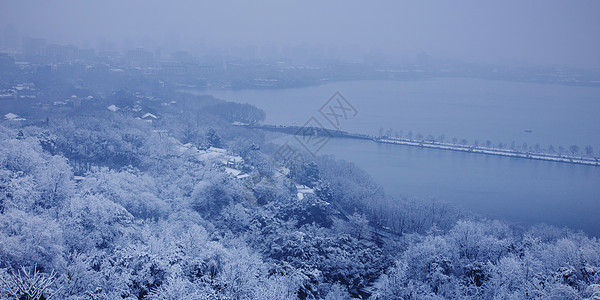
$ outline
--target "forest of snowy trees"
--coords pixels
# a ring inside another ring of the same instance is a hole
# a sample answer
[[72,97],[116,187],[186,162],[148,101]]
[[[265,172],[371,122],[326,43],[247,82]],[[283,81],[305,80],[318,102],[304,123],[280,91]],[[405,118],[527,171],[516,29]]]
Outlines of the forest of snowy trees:
[[[363,171],[351,164],[328,156],[287,161],[278,160],[274,154],[278,146],[267,143],[263,132],[231,125],[231,122],[253,123],[265,118],[263,112],[251,106],[220,102],[212,97],[179,96],[175,105],[163,106],[141,102],[141,106],[160,116],[151,122],[138,119],[123,100],[128,93],[91,101],[78,109],[45,113],[49,117],[0,123],[0,299],[116,299],[450,299],[600,299],[600,241],[579,232],[540,225],[525,228],[495,220],[481,219],[443,203],[414,199],[392,199]],[[233,177],[222,163],[199,160],[196,154],[207,149],[221,149],[244,160],[237,168],[249,177]],[[298,197],[297,185],[302,185],[315,192]],[[116,113],[105,108],[112,103],[123,108]]]

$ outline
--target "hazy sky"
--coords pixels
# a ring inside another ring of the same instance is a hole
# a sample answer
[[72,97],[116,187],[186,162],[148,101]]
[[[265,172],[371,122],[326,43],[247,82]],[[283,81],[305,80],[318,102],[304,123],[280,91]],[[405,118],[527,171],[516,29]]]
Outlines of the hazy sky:
[[566,65],[600,69],[600,1],[556,1],[552,0],[528,1],[329,1],[225,1],[204,2],[198,1],[113,0],[95,1],[73,0],[20,0],[12,1],[0,0],[0,27],[12,23],[21,36],[46,38],[55,42],[94,46],[100,38],[114,42],[119,48],[127,38],[134,47],[143,42],[164,46],[165,42],[178,43],[185,49],[197,49],[198,45],[213,46],[244,46],[254,43],[258,48],[268,42],[278,46],[289,45],[336,45],[338,49],[360,49],[364,54],[373,51],[401,57],[412,57],[420,52],[427,52],[433,57],[485,62],[512,62]]

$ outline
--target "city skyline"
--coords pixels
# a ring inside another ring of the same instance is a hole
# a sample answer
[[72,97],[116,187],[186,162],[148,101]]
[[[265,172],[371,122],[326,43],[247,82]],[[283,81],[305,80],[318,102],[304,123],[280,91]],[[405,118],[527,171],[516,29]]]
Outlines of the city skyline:
[[[170,4],[154,1],[103,2],[102,5],[92,3],[84,4],[77,1],[31,1],[21,2],[2,0],[0,16],[2,29],[11,24],[24,38],[43,38],[57,44],[73,44],[81,48],[109,49],[121,51],[141,47],[151,50],[158,48],[165,53],[181,50],[208,54],[228,52],[241,53],[270,53],[275,47],[280,52],[289,49],[340,57],[347,60],[359,60],[366,56],[377,56],[390,61],[406,61],[424,52],[435,58],[484,63],[523,65],[560,65],[590,69],[600,69],[600,26],[595,14],[600,5],[592,1],[580,1],[565,3],[556,1],[534,2],[507,1],[501,4],[470,1],[455,4],[427,1],[415,3],[383,1],[376,4],[364,4],[356,1],[342,2],[277,3],[268,1],[212,3],[180,2]],[[7,33],[3,30],[3,40]]]

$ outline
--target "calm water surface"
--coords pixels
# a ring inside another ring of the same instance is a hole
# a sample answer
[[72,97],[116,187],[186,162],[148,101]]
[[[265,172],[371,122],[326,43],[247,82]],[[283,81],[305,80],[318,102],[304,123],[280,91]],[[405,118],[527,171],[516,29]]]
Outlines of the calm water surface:
[[[317,111],[334,91],[340,91],[359,112],[358,116],[344,121],[341,127],[345,131],[376,134],[381,127],[428,135],[465,138],[471,142],[475,140],[498,142],[547,146],[592,145],[596,151],[600,148],[600,88],[560,86],[470,79],[437,79],[417,82],[369,81],[335,83],[314,87],[280,90],[212,91],[208,93],[227,100],[253,104],[267,111],[267,124],[303,125],[312,115],[326,124]],[[580,229],[596,236],[600,236],[600,168],[594,167],[401,146],[349,139],[333,139],[318,154],[330,154],[354,163],[371,174],[390,195],[442,199],[486,216],[528,224],[540,222]]]
[[519,146],[526,142],[530,147],[538,143],[542,147],[562,145],[566,148],[575,144],[582,148],[589,144],[598,152],[600,148],[600,88],[550,85],[474,79],[447,78],[419,81],[366,81],[340,82],[305,88],[274,90],[212,91],[208,93],[226,100],[253,104],[267,111],[267,124],[302,125],[313,115],[322,120],[318,110],[337,90],[358,110],[358,115],[341,124],[342,130],[376,135],[381,128],[432,136],[437,137],[443,134],[448,141],[453,138],[466,139],[471,143],[477,140],[483,144],[487,139],[494,143],[510,144],[514,141]]
[[600,167],[585,166],[448,151],[382,144],[348,139],[335,139],[322,149],[322,154],[332,154],[339,158],[352,162],[366,171],[392,195],[414,195],[426,198],[443,199],[483,215],[528,224],[543,222],[555,225],[581,229],[591,234],[600,236]]

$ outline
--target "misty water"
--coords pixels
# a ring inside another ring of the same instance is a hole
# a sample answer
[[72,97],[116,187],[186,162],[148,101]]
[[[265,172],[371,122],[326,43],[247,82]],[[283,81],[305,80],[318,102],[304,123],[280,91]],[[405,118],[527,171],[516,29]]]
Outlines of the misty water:
[[[317,112],[335,91],[339,91],[359,111],[358,116],[341,121],[342,130],[376,135],[380,128],[438,137],[443,134],[448,141],[454,137],[474,141],[510,144],[514,141],[518,147],[525,143],[532,146],[538,143],[543,149],[550,145],[568,147],[573,144],[581,146],[590,145],[596,150],[600,149],[600,123],[596,114],[600,109],[600,89],[596,88],[508,82],[461,78],[403,82],[391,81],[367,81],[332,83],[314,87],[278,90],[211,91],[205,92],[226,100],[253,104],[267,111],[266,124],[301,125],[313,116],[324,125],[329,123]],[[349,139],[333,139],[318,154],[331,154],[354,163],[368,172],[391,195],[445,200],[483,215],[528,224],[539,222],[580,229],[595,235],[600,235],[600,222],[597,217],[600,207],[600,168],[585,166],[399,146]]]

